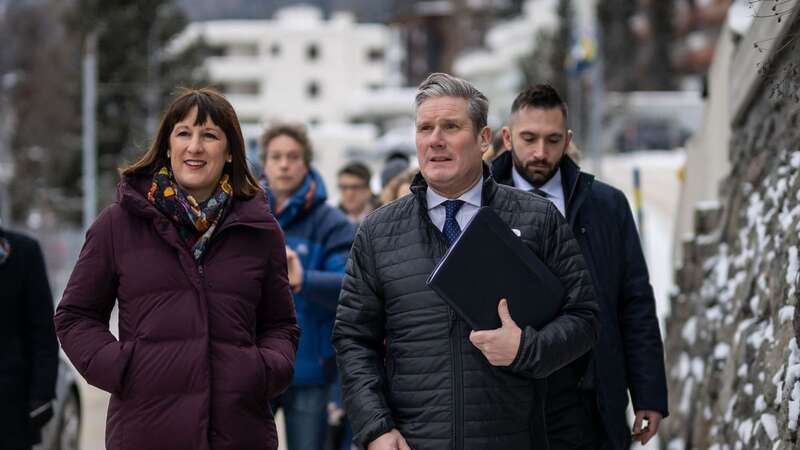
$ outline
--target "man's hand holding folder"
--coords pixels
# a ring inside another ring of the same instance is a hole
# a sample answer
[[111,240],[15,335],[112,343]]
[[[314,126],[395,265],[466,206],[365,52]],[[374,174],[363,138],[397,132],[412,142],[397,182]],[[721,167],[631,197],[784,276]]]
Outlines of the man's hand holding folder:
[[508,307],[508,303],[506,299],[501,299],[497,308],[501,323],[501,327],[493,330],[472,331],[469,338],[472,344],[481,351],[488,361],[494,366],[505,367],[511,365],[517,355],[519,349],[522,333],[520,328],[512,318]]
[[503,299],[504,310],[513,312],[515,328],[517,321],[522,327],[531,326],[538,330],[559,315],[564,303],[564,290],[561,282],[528,246],[489,208],[481,208],[429,277],[428,284],[473,330],[485,330],[496,331],[504,328],[503,316],[498,317],[498,299]]

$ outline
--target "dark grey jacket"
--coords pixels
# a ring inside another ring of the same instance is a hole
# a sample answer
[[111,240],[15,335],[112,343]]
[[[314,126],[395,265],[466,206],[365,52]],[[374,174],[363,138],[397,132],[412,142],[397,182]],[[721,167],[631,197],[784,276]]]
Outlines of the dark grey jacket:
[[[494,183],[485,165],[482,204],[491,207],[509,226],[519,229],[523,240],[565,284],[567,294],[561,315],[539,331],[525,328],[518,356],[509,368],[494,368],[468,340],[470,330],[434,291],[426,287],[426,279],[448,248],[443,235],[430,220],[427,211],[424,180],[419,176],[412,187],[412,193],[375,211],[361,224],[347,266],[333,334],[346,406],[358,445],[364,445],[396,427],[414,449],[531,449],[530,419],[535,407],[542,410],[542,403],[533,401],[536,382],[584,354],[592,347],[598,334],[594,293],[578,244],[554,206],[536,196]],[[474,263],[491,264],[488,260]]]
[[[667,393],[663,347],[656,312],[654,296],[633,215],[624,194],[620,190],[594,179],[592,175],[581,171],[570,158],[565,156],[560,163],[563,188],[566,199],[567,219],[580,245],[594,282],[600,309],[601,333],[594,351],[595,358],[584,358],[555,373],[549,380],[547,393],[548,409],[557,410],[565,391],[594,386],[606,433],[616,450],[628,449],[631,437],[625,414],[628,403],[628,389],[635,410],[654,410],[668,416]],[[493,177],[501,184],[512,185],[512,159],[509,151],[494,159],[492,166]]]

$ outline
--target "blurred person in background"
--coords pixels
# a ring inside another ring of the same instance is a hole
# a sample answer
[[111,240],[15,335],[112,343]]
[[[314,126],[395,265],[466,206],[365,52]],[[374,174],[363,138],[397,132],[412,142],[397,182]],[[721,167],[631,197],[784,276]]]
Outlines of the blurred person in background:
[[313,150],[305,129],[296,125],[280,124],[267,129],[262,138],[262,158],[265,177],[262,181],[267,189],[270,203],[285,234],[287,246],[285,250],[289,264],[289,281],[293,292],[298,321],[302,330],[293,380],[289,389],[272,403],[275,407],[283,409],[286,420],[287,445],[290,450],[323,449],[327,427],[329,390],[336,377],[336,367],[330,338],[346,261],[356,230],[342,211],[327,204],[327,193],[321,176],[311,165]]
[[[213,90],[184,90],[168,107],[151,146],[138,161],[121,170],[116,202],[102,211],[91,227],[56,313],[56,331],[70,360],[89,383],[111,394],[106,426],[106,446],[109,450],[276,449],[279,445],[273,417],[267,403],[290,384],[299,333],[289,287],[284,237],[267,204],[265,194],[247,168],[244,143],[237,116],[229,102]],[[109,319],[116,300],[119,312],[119,341],[109,332]]]
[[407,154],[400,150],[397,150],[390,153],[385,159],[380,175],[381,189],[384,189],[389,182],[396,176],[408,169],[410,166],[410,159]]
[[[378,198],[372,191],[370,185],[372,173],[367,165],[359,161],[353,161],[340,168],[337,174],[337,184],[340,194],[339,209],[343,211],[354,225],[359,225],[370,212],[381,205]],[[351,448],[352,435],[344,409],[341,397],[341,385],[337,382],[331,386],[328,408],[328,418],[329,428],[326,448],[330,450],[340,449],[347,450]]]
[[487,151],[483,154],[483,161],[490,162],[506,150],[505,149],[502,133],[503,132],[499,131],[494,134],[491,145]]
[[411,192],[410,188],[414,178],[419,172],[419,168],[408,168],[388,182],[381,192],[380,197],[381,204],[387,204]]
[[339,170],[337,176],[338,188],[340,192],[340,199],[339,208],[347,215],[351,222],[357,225],[373,210],[379,205],[378,200],[371,190],[370,185],[372,174],[370,170],[364,163],[356,161],[348,163]]
[[[492,174],[499,183],[533,191],[552,202],[567,220],[577,238],[586,261],[598,296],[600,327],[599,339],[595,350],[548,377],[546,408],[547,437],[551,449],[619,450],[628,449],[632,438],[644,444],[656,434],[661,418],[668,416],[667,393],[663,348],[656,312],[655,300],[633,215],[624,194],[620,190],[594,179],[593,175],[581,171],[572,158],[580,153],[571,144],[572,131],[567,128],[567,105],[555,89],[548,85],[535,85],[520,93],[513,103],[508,126],[502,130],[507,151],[495,159],[492,166]],[[629,391],[635,413],[632,436],[625,417]]]
[[52,401],[55,397],[55,388],[59,362],[57,342],[53,324],[53,302],[43,256],[37,241],[27,236],[7,230],[0,226],[0,303],[3,313],[0,318],[0,448],[7,450],[28,450],[41,441],[41,429],[53,415]]

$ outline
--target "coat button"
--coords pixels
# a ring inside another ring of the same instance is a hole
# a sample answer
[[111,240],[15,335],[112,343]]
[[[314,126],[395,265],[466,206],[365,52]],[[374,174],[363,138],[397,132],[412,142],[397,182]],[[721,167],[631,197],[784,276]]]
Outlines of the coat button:
[[580,233],[582,234],[586,234],[587,230],[585,226],[584,228],[583,225],[580,229]]

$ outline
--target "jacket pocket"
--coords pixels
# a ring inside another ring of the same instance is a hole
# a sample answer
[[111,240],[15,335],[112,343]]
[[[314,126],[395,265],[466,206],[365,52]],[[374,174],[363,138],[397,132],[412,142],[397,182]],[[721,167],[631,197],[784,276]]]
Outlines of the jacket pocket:
[[256,362],[256,373],[260,394],[259,398],[266,403],[270,400],[269,383],[267,382],[269,374],[269,368],[265,360],[261,355],[261,350],[256,346],[251,347],[255,350]]
[[89,383],[107,392],[118,395],[122,395],[123,380],[131,360],[135,346],[135,341],[113,341],[101,348],[93,357],[87,368],[85,376]]
[[136,340],[128,341],[126,343],[130,349],[127,355],[127,359],[120,378],[120,386],[118,392],[122,399],[126,399],[129,395],[131,383],[130,379],[130,375],[132,371],[131,367],[133,364],[136,345]]

